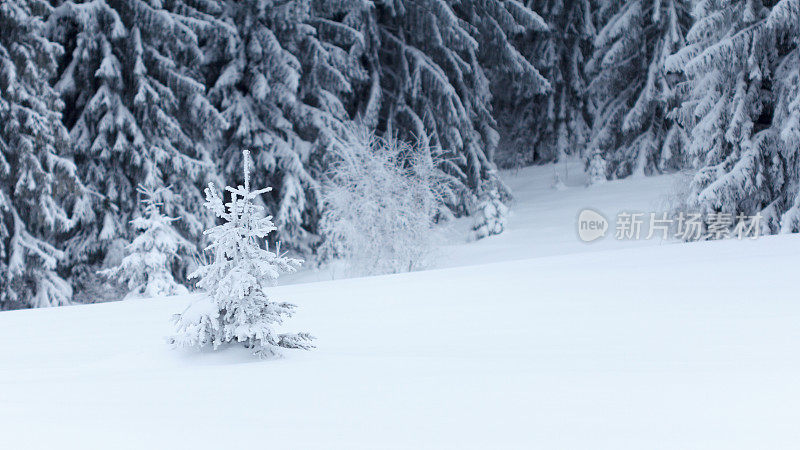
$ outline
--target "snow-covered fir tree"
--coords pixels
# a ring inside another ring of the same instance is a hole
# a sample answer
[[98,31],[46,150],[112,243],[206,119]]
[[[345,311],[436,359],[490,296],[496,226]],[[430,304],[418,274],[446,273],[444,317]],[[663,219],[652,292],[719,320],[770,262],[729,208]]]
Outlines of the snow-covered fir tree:
[[[281,186],[283,181],[289,186],[300,190],[300,197],[289,195],[280,197],[283,211],[292,211],[287,215],[299,221],[283,220],[288,232],[279,231],[283,240],[298,244],[304,232],[302,217],[307,208],[305,191],[312,195],[314,180],[307,170],[307,144],[296,133],[292,123],[286,117],[285,110],[296,105],[300,78],[300,63],[297,57],[283,47],[276,32],[277,24],[287,28],[296,28],[305,14],[291,2],[256,1],[248,2],[231,1],[226,3],[224,19],[237,29],[236,47],[232,58],[225,66],[209,92],[210,100],[217,105],[230,126],[223,139],[223,144],[217,159],[225,164],[221,171],[226,179],[241,181],[241,148],[252,148],[255,171],[254,183]],[[272,210],[277,208],[268,199],[257,198],[256,202],[266,202]],[[298,231],[293,237],[287,229]]]
[[682,167],[681,154],[687,138],[683,129],[667,116],[676,105],[675,83],[669,79],[665,66],[666,58],[683,46],[685,36],[691,22],[689,1],[683,0],[605,1],[596,13],[598,21],[602,26],[594,40],[594,55],[588,64],[591,82],[587,93],[594,106],[592,125],[592,136],[587,148],[596,153],[591,158],[601,157],[606,161],[609,178],[619,178],[634,174],[648,174]]
[[211,260],[189,276],[197,279],[197,287],[205,292],[205,296],[191,304],[183,313],[173,317],[178,331],[170,340],[176,345],[183,347],[212,345],[215,349],[224,343],[239,342],[262,357],[275,355],[279,348],[313,348],[309,333],[277,333],[275,327],[292,314],[295,307],[288,303],[275,301],[269,293],[269,288],[281,274],[294,272],[302,261],[280,254],[278,247],[274,253],[267,247],[266,236],[276,229],[270,216],[264,216],[262,207],[253,201],[271,188],[250,191],[249,168],[250,152],[245,151],[242,158],[244,167],[244,184],[234,188],[226,185],[225,190],[230,193],[230,201],[226,202],[211,182],[206,190],[205,206],[224,222],[205,231],[211,243],[206,249]]
[[705,0],[696,3],[693,11],[696,21],[687,35],[687,45],[666,61],[668,69],[685,73],[688,78],[685,97],[677,117],[691,132],[687,154],[699,171],[694,177],[685,207],[702,213],[763,214],[768,231],[798,231],[798,144],[800,129],[798,125],[798,48],[800,37],[800,9],[796,0],[783,0],[766,4],[759,0],[723,1]]
[[[516,2],[451,2],[443,0],[408,1],[397,0],[377,5],[380,30],[380,79],[384,97],[379,128],[388,135],[411,141],[429,134],[433,146],[442,149],[443,171],[452,177],[452,193],[445,200],[453,211],[466,213],[474,206],[476,195],[486,189],[497,189],[506,197],[509,193],[499,180],[492,158],[498,145],[499,136],[496,123],[491,111],[492,101],[491,84],[480,58],[482,53],[495,52],[495,58],[518,65],[508,70],[545,84],[531,64],[525,64],[515,49],[506,47],[506,30],[521,32],[528,28],[543,26],[539,18]],[[481,50],[481,40],[487,49]],[[502,26],[494,19],[500,18]]]
[[787,233],[800,232],[800,150],[800,87],[800,4],[796,2],[782,1],[773,7],[769,16],[768,23],[780,45],[786,45],[785,54],[780,60],[775,70],[776,85],[774,89],[776,102],[774,109],[773,126],[776,130],[780,139],[778,157],[783,160],[785,180],[776,197],[767,209],[773,220],[772,225],[778,225],[774,222],[780,214],[780,232]]
[[359,29],[375,31],[369,8],[362,2],[315,2],[309,1],[279,2],[266,0],[250,2],[227,1],[225,17],[238,31],[235,55],[225,67],[210,92],[211,100],[219,106],[231,126],[225,137],[224,149],[219,160],[226,162],[222,172],[226,178],[241,181],[239,148],[252,148],[256,183],[277,186],[276,190],[262,199],[269,208],[276,211],[277,235],[287,246],[309,253],[316,239],[313,232],[322,209],[319,197],[319,177],[323,159],[354,117],[365,114],[354,106],[353,97],[369,89],[369,77],[359,61],[368,47],[365,36]]
[[550,82],[538,71],[547,65],[538,52],[537,45],[547,39],[550,29],[543,18],[532,9],[516,1],[466,1],[454,6],[459,16],[476,28],[473,34],[479,45],[479,61],[489,80],[492,97],[492,117],[498,123],[495,127],[500,134],[498,147],[491,159],[499,159],[500,164],[515,166],[525,162],[525,153],[532,153],[530,138],[541,118],[537,116],[538,107],[546,98],[544,94],[552,92]]
[[511,150],[512,155],[502,157],[506,164],[526,164],[552,161],[562,159],[565,155],[582,154],[590,137],[590,112],[586,97],[587,82],[585,71],[585,62],[591,54],[592,44],[595,34],[593,19],[593,3],[589,0],[528,0],[526,6],[540,15],[546,22],[549,30],[546,34],[536,33],[518,42],[518,46],[529,59],[535,62],[542,75],[547,79],[551,87],[547,94],[532,102],[528,101],[513,108],[504,108],[497,112],[504,131],[504,145]]
[[497,191],[489,191],[484,196],[479,204],[478,211],[474,214],[475,220],[472,228],[473,238],[477,240],[490,236],[499,234],[503,232],[505,228],[508,212],[508,207],[503,204]]
[[141,196],[141,202],[145,205],[142,214],[132,221],[133,226],[139,233],[126,248],[126,255],[119,265],[99,272],[103,275],[124,286],[130,297],[145,297],[145,298],[180,294],[188,292],[186,287],[176,281],[171,270],[181,257],[191,257],[196,247],[179,234],[171,224],[178,219],[164,216],[161,211],[162,206],[175,200],[168,187],[158,187],[141,185],[136,189]]
[[65,157],[68,139],[60,114],[62,103],[48,83],[55,73],[58,57],[64,52],[61,46],[45,38],[43,19],[51,10],[47,2],[36,0],[0,1],[0,309],[65,305],[72,299],[72,287],[56,270],[65,256],[57,241],[58,236],[71,230],[75,224],[70,213],[79,211],[79,206],[70,211],[73,199],[82,189],[75,164]]
[[360,0],[310,0],[309,15],[305,20],[304,33],[295,33],[295,38],[286,44],[290,51],[299,53],[304,74],[299,87],[302,102],[292,115],[299,128],[314,137],[313,148],[317,157],[338,143],[347,134],[350,121],[354,119],[371,127],[375,127],[382,97],[378,83],[379,79],[376,72],[377,48],[379,41],[374,4]]
[[211,143],[227,123],[205,97],[204,74],[208,66],[231,47],[234,31],[211,15],[219,12],[218,4],[208,1],[147,2],[142,0],[95,1],[85,3],[65,2],[56,8],[48,20],[49,34],[67,48],[66,56],[55,87],[66,102],[64,121],[69,130],[71,145],[70,157],[76,162],[80,176],[89,191],[80,201],[82,208],[76,218],[80,223],[66,247],[74,281],[77,287],[94,282],[95,267],[102,263],[110,246],[133,236],[130,220],[140,206],[135,196],[138,183],[172,185],[181,201],[175,202],[167,213],[181,217],[180,228],[196,239],[212,218],[197,207],[201,198],[200,186],[208,179],[214,179]]
[[601,184],[608,181],[608,163],[603,157],[600,151],[596,150],[588,157],[588,162],[586,166],[587,185],[594,185]]

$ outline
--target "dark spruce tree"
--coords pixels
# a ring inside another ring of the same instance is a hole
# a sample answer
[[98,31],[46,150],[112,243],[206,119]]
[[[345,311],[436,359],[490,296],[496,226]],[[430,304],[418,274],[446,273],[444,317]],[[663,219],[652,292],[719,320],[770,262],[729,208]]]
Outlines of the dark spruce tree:
[[457,2],[442,0],[408,1],[397,0],[376,5],[380,31],[379,72],[383,100],[380,111],[379,129],[385,133],[412,141],[426,135],[433,146],[442,150],[437,157],[443,171],[451,177],[451,189],[445,197],[449,207],[456,213],[470,212],[474,207],[476,198],[485,192],[496,190],[506,199],[510,194],[499,179],[493,159],[499,143],[498,125],[492,112],[493,88],[500,93],[515,92],[527,95],[546,91],[548,84],[525,56],[513,44],[514,38],[536,30],[547,29],[542,19],[530,9],[515,1],[469,1]]
[[510,152],[500,158],[507,165],[515,165],[547,162],[561,160],[566,156],[583,154],[590,135],[590,113],[586,95],[587,83],[585,71],[585,63],[591,53],[595,30],[592,18],[594,3],[589,0],[529,0],[525,6],[541,15],[548,25],[548,33],[536,32],[525,37],[518,45],[549,82],[551,87],[546,93],[513,108],[498,111],[498,116],[508,137],[504,145]]
[[597,12],[598,22],[603,24],[594,41],[594,54],[587,65],[591,80],[587,93],[593,104],[592,134],[587,148],[603,160],[609,178],[621,178],[632,174],[641,175],[676,169],[683,167],[682,152],[686,142],[686,135],[681,126],[668,116],[679,98],[675,82],[666,71],[665,63],[668,56],[681,48],[691,22],[689,1],[681,0],[606,1]]
[[765,219],[762,223],[766,232],[797,232],[800,228],[800,198],[798,194],[800,167],[797,148],[800,143],[800,56],[800,8],[796,0],[783,0],[766,5],[759,0],[727,1],[704,1],[696,2],[693,12],[696,22],[687,34],[687,45],[667,60],[668,69],[686,74],[685,96],[678,112],[678,119],[690,132],[687,155],[698,170],[692,181],[685,208],[703,213],[717,213],[754,215],[760,213]]
[[56,72],[57,60],[64,52],[61,46],[45,38],[43,18],[52,11],[47,2],[34,0],[0,1],[0,309],[53,306],[68,304],[72,298],[72,287],[57,271],[65,256],[56,239],[74,228],[73,213],[80,214],[80,206],[73,201],[83,190],[75,165],[66,157],[69,136],[61,123],[61,101],[48,83]]
[[[79,223],[66,246],[73,283],[82,289],[96,283],[95,271],[108,258],[115,259],[114,249],[133,238],[134,231],[130,221],[142,207],[137,195],[136,185],[170,185],[178,198],[165,213],[182,219],[175,225],[196,243],[213,218],[202,210],[202,183],[214,178],[213,151],[219,132],[227,127],[226,121],[205,97],[204,74],[233,47],[235,30],[215,18],[221,11],[217,2],[203,1],[148,2],[141,0],[100,0],[84,3],[64,2],[54,10],[48,21],[49,35],[67,49],[55,87],[66,103],[64,122],[69,130],[70,148],[69,157],[74,160],[86,189],[76,219]],[[180,261],[176,269],[179,280],[189,261]]]
[[316,243],[315,228],[322,209],[319,192],[325,156],[353,119],[373,113],[358,111],[355,99],[368,96],[371,78],[360,60],[375,60],[365,53],[376,45],[368,36],[374,29],[371,12],[362,2],[263,1],[251,2],[227,1],[224,18],[238,31],[235,52],[210,90],[210,98],[230,124],[218,160],[223,162],[222,172],[228,180],[241,181],[242,149],[250,149],[255,169],[254,179],[257,183],[276,187],[258,200],[275,213],[277,237],[284,245],[308,253]]

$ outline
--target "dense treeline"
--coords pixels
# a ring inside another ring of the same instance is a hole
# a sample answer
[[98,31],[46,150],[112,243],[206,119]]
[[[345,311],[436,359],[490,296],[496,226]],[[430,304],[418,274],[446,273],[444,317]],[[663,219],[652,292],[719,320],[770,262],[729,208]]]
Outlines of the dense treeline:
[[[683,207],[702,212],[765,214],[769,231],[797,232],[800,227],[800,0],[763,1],[613,0],[251,0],[0,0],[0,308],[49,306],[103,298],[98,270],[119,265],[125,247],[137,236],[137,218],[152,216],[153,203],[143,203],[142,192],[163,192],[159,206],[170,220],[161,221],[197,251],[215,218],[202,208],[202,188],[209,182],[241,184],[241,149],[251,149],[254,185],[275,187],[259,199],[273,215],[282,246],[310,255],[321,245],[318,226],[325,209],[323,191],[326,171],[347,130],[356,123],[381,135],[411,141],[423,138],[437,153],[431,156],[446,179],[439,213],[468,214],[488,192],[506,201],[511,195],[497,176],[496,165],[543,163],[578,154],[591,168],[594,180],[690,168],[697,170]],[[182,284],[193,263],[191,248],[169,261],[171,273]]]

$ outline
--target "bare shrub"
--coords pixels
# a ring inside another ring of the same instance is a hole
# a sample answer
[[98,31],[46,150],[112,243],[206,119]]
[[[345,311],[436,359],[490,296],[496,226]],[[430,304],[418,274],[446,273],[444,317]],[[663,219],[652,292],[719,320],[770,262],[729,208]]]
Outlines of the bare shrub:
[[434,154],[424,138],[414,145],[395,139],[384,139],[362,129],[352,128],[345,139],[341,139],[334,148],[323,190],[325,209],[320,225],[320,232],[324,240],[320,252],[324,260],[343,259],[350,275],[368,275],[394,273],[419,269],[428,264],[434,245],[433,225],[440,208],[442,195],[446,192],[448,179],[437,167]]

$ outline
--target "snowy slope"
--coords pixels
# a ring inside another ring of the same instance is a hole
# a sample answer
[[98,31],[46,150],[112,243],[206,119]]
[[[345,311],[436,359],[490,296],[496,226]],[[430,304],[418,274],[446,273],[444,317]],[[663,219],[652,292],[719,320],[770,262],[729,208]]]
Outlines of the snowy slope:
[[[589,205],[611,216],[620,208],[646,209],[675,182],[668,177],[636,179],[585,189],[577,179],[563,192],[548,189],[545,168],[510,180],[518,199],[508,234],[444,249],[440,264],[458,267],[389,276],[288,285],[275,288],[276,295],[301,306],[288,328],[315,333],[319,348],[311,352],[287,351],[285,359],[258,361],[238,347],[215,353],[170,350],[164,339],[170,332],[169,316],[183,309],[193,296],[163,298],[0,313],[0,449],[178,449],[261,448],[284,449],[682,449],[796,449],[800,438],[800,351],[800,315],[796,279],[800,242],[796,235],[688,244],[651,242],[623,243],[609,239],[589,245],[578,242],[574,229],[575,209]],[[477,265],[481,258],[502,262]]]
[[797,300],[796,272],[800,241],[791,235],[751,242],[730,241],[596,252],[372,278],[344,280],[278,287],[276,293],[302,306],[291,327],[315,332],[320,348],[311,352],[289,352],[282,360],[256,361],[239,349],[209,354],[171,351],[162,339],[169,331],[167,317],[187,304],[187,296],[0,313],[0,449],[211,448],[370,449],[383,448],[710,449],[797,448],[800,395],[800,304]]

